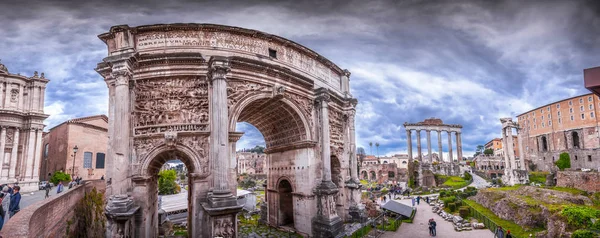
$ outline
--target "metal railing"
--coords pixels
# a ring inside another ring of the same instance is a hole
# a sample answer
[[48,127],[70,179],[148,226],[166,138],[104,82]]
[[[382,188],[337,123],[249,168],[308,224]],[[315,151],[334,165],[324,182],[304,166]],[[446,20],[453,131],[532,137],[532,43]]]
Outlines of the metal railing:
[[[469,208],[469,215],[485,225],[486,229],[487,228],[495,234],[500,226],[493,221],[489,218],[478,211],[468,203],[462,201],[462,199],[457,199],[457,202],[460,203],[460,206],[468,206]],[[502,228],[503,234],[506,234],[507,230],[508,229]],[[517,238],[519,237],[511,233],[512,237]]]

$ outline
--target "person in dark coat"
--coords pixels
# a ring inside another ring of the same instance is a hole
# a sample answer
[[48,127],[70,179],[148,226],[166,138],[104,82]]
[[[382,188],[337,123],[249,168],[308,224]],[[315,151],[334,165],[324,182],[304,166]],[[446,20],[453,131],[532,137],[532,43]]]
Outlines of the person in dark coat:
[[429,222],[430,231],[430,235],[432,236],[436,236],[436,228],[437,224],[433,218],[431,218]]
[[9,209],[10,217],[14,217],[13,216],[20,211],[20,206],[21,194],[19,193],[20,189],[20,187],[18,186],[14,186],[13,189],[13,194],[10,198],[10,205]]

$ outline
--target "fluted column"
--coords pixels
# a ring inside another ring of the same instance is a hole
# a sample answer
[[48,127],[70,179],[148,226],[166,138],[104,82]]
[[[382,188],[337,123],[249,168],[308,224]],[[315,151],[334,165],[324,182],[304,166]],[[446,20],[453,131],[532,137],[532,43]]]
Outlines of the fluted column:
[[458,162],[461,162],[462,158],[462,147],[461,136],[461,132],[456,132],[455,137],[456,135],[457,151],[457,157]]
[[35,156],[34,154],[35,150],[35,145],[36,129],[34,128],[30,128],[29,131],[28,139],[26,149],[27,147],[27,153],[26,158],[24,158],[26,161],[25,176],[21,176],[21,178],[25,178],[29,179],[32,177],[33,169],[33,164]]
[[212,110],[211,117],[212,130],[210,135],[212,148],[211,151],[211,160],[214,164],[213,191],[213,197],[217,199],[232,197],[232,193],[229,188],[228,183],[228,170],[229,166],[228,151],[228,120],[227,93],[227,80],[226,75],[230,70],[227,58],[216,58],[212,57],[210,65],[209,79],[212,85],[211,110]]
[[[109,135],[108,161],[111,161],[111,167],[106,169],[109,182],[107,189],[107,194],[126,194],[129,188],[130,184],[127,171],[130,167],[130,124],[131,111],[130,102],[130,82],[133,77],[133,58],[129,56],[122,56],[122,58],[111,62],[112,66],[112,71],[110,77],[109,86],[114,85],[113,89],[114,97],[111,103],[113,118],[113,129]],[[37,109],[37,106],[32,107]]]
[[33,171],[32,178],[35,180],[39,180],[39,174],[40,160],[42,153],[42,129],[37,129],[36,138],[36,144],[34,161],[33,166]]
[[321,138],[321,146],[322,150],[321,157],[323,171],[322,182],[331,182],[331,165],[330,142],[330,134],[329,111],[329,106],[330,96],[326,94],[321,94],[316,100],[319,105],[321,122],[320,130]]
[[406,131],[407,139],[407,145],[409,160],[411,160],[413,159],[412,150],[412,139],[411,130],[407,129]]
[[6,83],[6,86],[4,98],[4,103],[3,107],[6,109],[9,109],[10,107],[10,98],[12,87],[11,88],[11,83]]
[[349,112],[348,122],[349,124],[349,129],[350,151],[350,161],[351,171],[350,176],[351,174],[351,179],[356,182],[359,182],[358,173],[357,169],[358,169],[357,157],[356,153],[355,134],[356,134],[355,129],[355,111],[354,109]]
[[18,95],[17,110],[23,110],[23,105],[24,105],[23,101],[25,86],[19,84],[18,88],[19,92]]
[[437,132],[438,140],[438,147],[439,161],[442,162],[443,162],[443,157],[442,142],[441,131],[438,130]]
[[2,180],[6,180],[8,179],[8,175],[7,171],[4,171],[3,171],[2,166],[5,164],[8,164],[9,160],[9,158],[4,158],[5,153],[6,139],[6,132],[7,128],[6,126],[2,126],[0,129],[1,129],[0,136],[0,170],[2,170],[3,172],[1,176]]
[[417,134],[416,138],[417,140],[417,146],[418,160],[421,161],[422,159],[422,150],[421,143],[420,130],[416,130]]
[[451,131],[447,131],[448,142],[449,158],[450,162],[453,162],[452,141]]
[[[517,138],[519,153],[518,157],[519,157],[520,170],[521,169],[526,170],[524,162],[524,156],[521,156],[525,153],[523,150],[523,146],[522,137],[525,136],[521,134],[522,130],[523,129],[517,128]],[[517,154],[514,155],[517,156]]]
[[431,137],[430,132],[431,132],[430,130],[426,130],[427,140],[427,144],[429,160],[430,163],[433,162],[432,152],[431,143]]
[[12,148],[11,155],[9,170],[9,179],[14,179],[16,174],[16,170],[17,156],[19,141],[20,132],[20,128],[15,128],[15,130],[13,140],[13,144]]
[[39,104],[39,112],[43,112],[44,108],[45,91],[45,87],[40,87]]

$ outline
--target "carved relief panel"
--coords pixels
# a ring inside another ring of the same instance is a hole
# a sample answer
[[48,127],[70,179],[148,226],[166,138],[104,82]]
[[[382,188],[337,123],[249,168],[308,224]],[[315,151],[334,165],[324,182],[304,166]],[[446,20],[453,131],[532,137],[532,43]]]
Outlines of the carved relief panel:
[[228,109],[235,105],[243,98],[251,94],[263,92],[270,92],[272,91],[269,86],[252,82],[239,80],[233,81],[235,80],[231,80],[227,82]]
[[134,116],[135,135],[141,135],[158,133],[162,133],[168,131],[207,131],[209,121],[208,108],[209,104],[208,99],[208,85],[206,80],[195,77],[185,77],[183,78],[175,78],[145,79],[136,81],[134,89],[135,99],[135,105],[133,110]]
[[235,225],[233,222],[232,218],[228,216],[223,216],[215,218],[213,226],[213,233],[214,237],[233,238],[235,237]]
[[330,151],[341,159],[342,157],[344,146],[344,139],[343,135],[344,127],[344,121],[343,112],[333,107],[329,107],[330,138],[332,150]]

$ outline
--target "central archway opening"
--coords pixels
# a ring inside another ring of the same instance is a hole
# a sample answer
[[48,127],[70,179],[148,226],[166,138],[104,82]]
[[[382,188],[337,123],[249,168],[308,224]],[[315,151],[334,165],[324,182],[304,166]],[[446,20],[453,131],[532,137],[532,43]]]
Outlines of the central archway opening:
[[[293,210],[309,203],[305,200],[299,200],[298,196],[311,192],[293,189],[298,187],[298,182],[308,184],[312,181],[303,181],[306,177],[296,175],[307,172],[309,168],[306,157],[308,148],[302,146],[302,143],[307,143],[310,132],[302,110],[293,102],[284,97],[274,97],[270,94],[254,94],[242,99],[231,109],[230,131],[241,132],[245,134],[232,146],[238,149],[250,148],[260,143],[264,146],[265,159],[264,164],[265,177],[264,186],[264,192],[256,192],[257,196],[264,194],[264,198],[259,198],[260,220],[271,226],[284,226],[286,230],[290,229],[302,234],[310,234],[310,227],[306,223],[296,224],[299,218],[313,216],[306,210]],[[241,163],[237,166],[248,167],[248,163]]]

